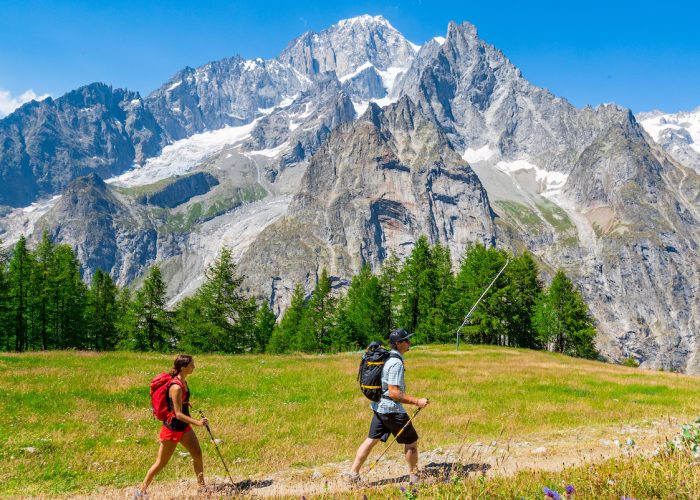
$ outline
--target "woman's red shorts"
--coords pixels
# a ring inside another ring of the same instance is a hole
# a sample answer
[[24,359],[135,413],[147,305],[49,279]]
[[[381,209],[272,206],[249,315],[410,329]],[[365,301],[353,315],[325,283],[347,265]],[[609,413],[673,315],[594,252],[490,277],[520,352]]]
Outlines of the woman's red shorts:
[[176,431],[169,429],[164,425],[161,427],[159,441],[173,441],[179,443],[185,433],[191,430],[191,426],[189,425],[182,431]]

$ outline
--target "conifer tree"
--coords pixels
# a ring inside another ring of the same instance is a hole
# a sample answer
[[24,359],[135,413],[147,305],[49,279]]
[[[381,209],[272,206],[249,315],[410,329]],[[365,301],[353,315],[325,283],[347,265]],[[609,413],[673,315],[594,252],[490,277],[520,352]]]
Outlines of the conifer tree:
[[6,351],[11,350],[10,343],[12,339],[10,334],[11,330],[10,303],[9,277],[7,268],[8,264],[8,259],[6,253],[2,247],[2,241],[0,238],[0,351]]
[[150,269],[141,289],[136,292],[136,296],[133,306],[133,314],[135,321],[134,329],[130,339],[130,350],[165,350],[172,346],[173,335],[170,313],[165,309],[166,299],[166,288],[158,265],[153,265]]
[[438,276],[429,242],[425,236],[420,236],[410,255],[405,261],[398,274],[394,294],[397,307],[396,326],[401,327],[416,335],[416,341],[428,343],[436,340],[431,319],[431,315],[436,313],[437,298],[441,291]]
[[267,351],[273,353],[283,353],[298,349],[295,340],[301,336],[302,325],[306,311],[304,287],[300,284],[297,284],[293,292],[290,305],[284,314],[278,326],[273,332],[267,347]]
[[9,265],[9,288],[10,303],[9,312],[11,324],[11,330],[14,334],[14,351],[21,352],[28,349],[29,343],[28,335],[29,331],[30,305],[29,293],[31,280],[31,274],[33,265],[31,255],[27,248],[25,238],[22,234],[16,244]]
[[[455,279],[455,290],[454,315],[461,320],[467,313],[497,275],[506,262],[507,252],[477,244],[468,247],[458,273]],[[477,307],[462,332],[469,341],[474,343],[507,344],[507,330],[502,322],[504,313],[503,305],[507,300],[503,290],[506,284],[506,276],[502,274]]]
[[455,331],[460,322],[454,315],[454,310],[452,305],[455,301],[454,278],[449,248],[437,242],[431,249],[431,262],[433,267],[434,285],[434,301],[424,322],[424,327],[429,333],[428,337],[434,342],[451,342]]
[[276,326],[276,317],[266,302],[263,302],[258,309],[255,318],[255,340],[252,351],[255,352],[264,352]]
[[553,351],[579,357],[594,358],[598,355],[594,345],[594,338],[596,333],[592,318],[580,293],[561,269],[556,274],[546,292],[542,295],[535,308],[534,323],[535,329],[541,342],[548,348]]
[[54,246],[45,229],[42,234],[42,239],[33,253],[35,265],[33,267],[30,290],[29,294],[33,313],[32,323],[34,336],[41,341],[41,350],[49,349],[50,338],[53,345],[53,332],[55,309],[52,299],[52,282],[55,278],[56,268],[54,260]]
[[542,285],[538,277],[537,265],[529,252],[525,251],[522,255],[513,259],[506,270],[507,283],[504,295],[506,299],[503,309],[503,320],[506,324],[509,345],[530,348],[536,348],[540,347],[533,325],[532,319],[535,312],[535,305],[542,291]]
[[295,349],[305,352],[325,352],[330,347],[331,341],[330,333],[332,326],[333,315],[337,301],[331,294],[331,286],[326,269],[324,268],[318,281],[317,285],[307,306],[300,330],[295,343]]
[[243,352],[252,349],[254,343],[255,317],[256,306],[254,299],[252,304],[241,295],[240,287],[244,277],[237,275],[237,269],[229,247],[223,247],[215,260],[208,267],[205,274],[206,281],[192,298],[182,301],[176,314],[176,320],[183,344],[194,350],[202,350],[224,352]]
[[117,288],[109,275],[98,268],[93,275],[87,297],[86,312],[86,325],[88,329],[88,344],[94,349],[100,351],[113,349],[117,341],[116,321],[117,299]]
[[387,315],[387,332],[396,328],[395,317],[396,317],[397,301],[395,298],[397,296],[396,289],[397,282],[400,266],[399,259],[395,253],[391,253],[389,257],[383,261],[381,272],[379,276],[379,281],[382,293],[382,310],[386,311]]
[[135,313],[135,309],[132,298],[132,292],[128,287],[118,289],[114,309],[114,321],[116,337],[115,341],[117,349],[130,350],[135,349],[133,341],[137,323]]
[[339,298],[335,310],[332,321],[331,332],[331,342],[330,349],[334,352],[339,352],[349,350],[357,347],[353,339],[358,335],[351,320],[348,313],[349,305],[349,301],[347,295]]
[[74,252],[66,243],[54,246],[54,279],[51,280],[53,300],[55,305],[54,316],[54,335],[57,339],[56,343],[58,347],[68,347],[81,349],[88,347],[85,333],[84,314],[86,302],[87,288],[82,279],[80,272],[80,267]]
[[[339,314],[336,319],[338,331],[334,334],[337,349],[344,349],[364,347],[374,340],[380,340],[385,339],[390,328],[390,301],[386,300],[379,278],[372,273],[368,265],[364,265],[358,274],[353,278],[344,301],[338,307]],[[343,342],[339,342],[342,338]]]

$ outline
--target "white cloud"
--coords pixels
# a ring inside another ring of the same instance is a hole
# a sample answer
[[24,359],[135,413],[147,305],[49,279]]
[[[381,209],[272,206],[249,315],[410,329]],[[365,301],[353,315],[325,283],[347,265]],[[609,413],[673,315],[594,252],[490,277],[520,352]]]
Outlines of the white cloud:
[[10,91],[2,89],[0,89],[0,118],[1,118],[11,113],[21,105],[33,100],[42,100],[47,98],[50,94],[45,94],[38,96],[31,88],[18,96],[13,97]]

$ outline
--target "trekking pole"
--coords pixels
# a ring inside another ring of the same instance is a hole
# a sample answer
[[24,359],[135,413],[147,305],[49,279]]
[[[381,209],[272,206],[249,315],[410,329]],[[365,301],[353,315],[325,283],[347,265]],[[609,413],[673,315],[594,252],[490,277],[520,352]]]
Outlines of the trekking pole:
[[495,282],[500,276],[506,268],[509,263],[510,259],[507,259],[506,263],[486,289],[479,298],[465,317],[462,323],[457,331],[457,338],[456,347],[459,348],[460,332],[463,327],[467,322],[469,318],[475,310],[478,305],[483,298]]
[[[210,429],[208,422],[205,425],[205,426],[211,438],[212,443],[213,443],[218,454],[226,471],[231,482],[235,489],[235,483],[232,478],[229,470],[220,451],[215,439]],[[201,417],[202,418],[206,418],[205,417],[201,409],[198,411]]]
[[418,414],[422,409],[420,406],[414,413],[408,421],[399,431],[393,438],[392,440],[376,460],[370,467],[367,474],[371,473],[371,472],[378,463],[383,456],[393,444],[412,421]]

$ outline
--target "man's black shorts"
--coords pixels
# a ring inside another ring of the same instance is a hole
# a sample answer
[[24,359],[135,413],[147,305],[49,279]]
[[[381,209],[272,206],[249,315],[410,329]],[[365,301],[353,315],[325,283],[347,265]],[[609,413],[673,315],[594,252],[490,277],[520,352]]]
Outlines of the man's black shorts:
[[[384,443],[388,438],[389,434],[396,435],[409,420],[409,416],[405,413],[389,413],[383,414],[375,412],[372,419],[368,436],[371,439],[379,439]],[[403,431],[396,441],[401,444],[411,444],[418,440],[418,436],[411,422]]]

